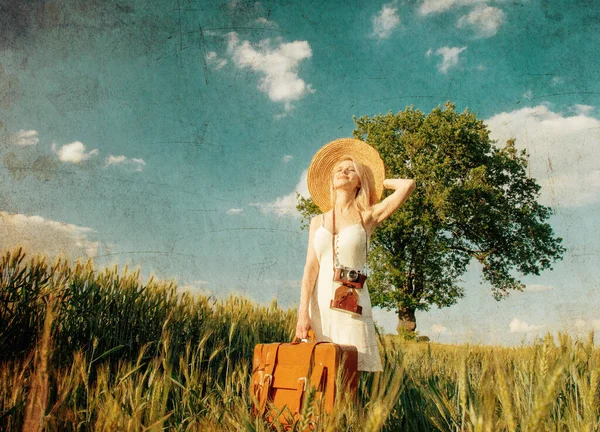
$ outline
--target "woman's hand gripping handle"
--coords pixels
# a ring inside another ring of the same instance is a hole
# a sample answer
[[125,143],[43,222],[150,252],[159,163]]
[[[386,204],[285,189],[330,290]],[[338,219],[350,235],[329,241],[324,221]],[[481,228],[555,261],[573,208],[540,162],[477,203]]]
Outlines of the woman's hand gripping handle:
[[311,330],[311,322],[310,318],[307,313],[305,314],[300,314],[296,328],[295,339],[307,339],[308,337],[309,330]]

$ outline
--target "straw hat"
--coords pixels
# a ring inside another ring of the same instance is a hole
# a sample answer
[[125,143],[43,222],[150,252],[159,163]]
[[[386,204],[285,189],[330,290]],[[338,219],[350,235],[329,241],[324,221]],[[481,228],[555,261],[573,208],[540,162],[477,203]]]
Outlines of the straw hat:
[[332,170],[339,161],[340,157],[347,155],[353,156],[364,168],[363,181],[368,180],[371,187],[370,205],[380,201],[383,191],[383,182],[385,178],[385,169],[384,164],[377,150],[361,140],[353,138],[341,138],[330,142],[317,151],[313,157],[309,167],[307,177],[308,187],[312,200],[324,213],[333,208],[330,199],[330,183]]

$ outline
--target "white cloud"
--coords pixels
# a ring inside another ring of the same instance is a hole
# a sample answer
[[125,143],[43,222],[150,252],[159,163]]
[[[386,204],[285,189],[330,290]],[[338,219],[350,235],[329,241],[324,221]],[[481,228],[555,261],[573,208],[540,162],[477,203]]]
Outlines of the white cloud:
[[123,163],[128,159],[123,155],[117,156],[109,155],[105,160],[105,166],[107,167],[111,165]]
[[517,318],[513,318],[513,319],[510,323],[509,327],[511,333],[526,333],[535,332],[541,329],[542,326],[533,325],[521,320]]
[[287,108],[285,112],[276,114],[274,114],[274,119],[279,120],[288,116],[290,111],[291,111],[291,108]]
[[556,76],[552,78],[551,83],[554,86],[562,83],[563,81],[562,77]]
[[578,104],[573,105],[569,110],[569,111],[574,112],[581,115],[586,115],[591,113],[595,108],[594,106]]
[[494,36],[505,21],[506,14],[500,9],[482,4],[477,6],[468,14],[461,17],[457,22],[457,27],[462,28],[469,27],[474,29],[478,37],[487,38]]
[[587,321],[581,318],[577,318],[572,324],[573,327],[577,333],[586,333],[590,331],[596,331],[600,330],[600,319],[594,319]]
[[533,98],[533,94],[531,90],[530,89],[526,91],[522,96],[524,99],[531,100]]
[[26,147],[27,146],[33,146],[38,144],[39,142],[38,132],[34,130],[24,130],[22,129],[12,137],[12,143],[17,145]]
[[264,17],[258,17],[260,18],[256,19],[256,22],[265,26],[276,26],[277,28],[277,23],[274,22]]
[[267,203],[251,203],[250,205],[258,208],[264,213],[271,213],[280,216],[288,216],[296,218],[300,217],[300,213],[296,209],[297,202],[296,195],[297,191],[302,197],[307,198],[310,196],[307,183],[307,174],[308,170],[304,170],[298,183],[293,191],[286,195],[275,199],[274,201]]
[[438,66],[438,70],[442,73],[447,73],[448,69],[457,65],[459,60],[459,54],[468,48],[466,46],[461,48],[455,47],[443,47],[436,50],[435,54],[442,56],[442,62]]
[[419,12],[423,15],[434,13],[439,13],[444,12],[452,8],[462,6],[466,6],[478,4],[485,3],[485,0],[424,0],[419,9]]
[[491,132],[491,138],[497,140],[499,145],[503,145],[507,139],[514,137],[518,148],[526,149],[530,155],[529,162],[529,171],[542,187],[540,202],[546,205],[565,207],[580,207],[600,202],[600,172],[599,168],[600,154],[600,120],[583,114],[568,116],[552,111],[545,105],[536,106],[498,114],[485,121]]
[[315,91],[311,86],[298,76],[298,66],[304,60],[312,57],[312,51],[307,41],[296,41],[289,43],[278,42],[280,43],[274,48],[270,39],[265,39],[255,45],[246,40],[240,41],[236,32],[230,32],[228,36],[228,53],[231,57],[234,64],[240,68],[248,68],[261,74],[258,87],[262,91],[266,93],[272,101],[284,103],[287,112],[291,109],[291,102],[302,99],[306,95]]
[[68,144],[66,144],[57,149],[55,143],[52,144],[52,148],[57,154],[60,161],[63,162],[78,164],[91,158],[99,153],[98,149],[94,149],[88,152],[85,151],[85,145],[78,141]]
[[431,331],[432,333],[436,333],[437,335],[446,334],[451,334],[451,331],[446,327],[442,325],[436,324],[435,324],[431,326]]
[[397,14],[397,7],[395,7],[395,2],[383,5],[383,6],[380,12],[372,17],[373,33],[371,34],[379,39],[388,38],[396,27],[400,24],[400,18]]
[[540,284],[527,284],[524,290],[526,292],[542,292],[551,290],[555,289],[552,286]]
[[283,162],[286,163],[287,163],[293,159],[293,156],[291,155],[285,155],[283,158]]
[[52,258],[62,256],[70,259],[85,258],[92,258],[98,254],[99,243],[87,237],[95,231],[92,229],[46,219],[40,216],[31,216],[0,211],[0,249],[5,250],[22,246],[25,251],[33,254],[40,253]]
[[110,155],[105,158],[105,168],[106,168],[112,165],[127,165],[132,167],[137,172],[141,172],[146,164],[144,160],[139,158],[133,158],[129,159],[123,155],[116,156]]
[[143,170],[143,168],[146,164],[144,160],[140,158],[131,158],[130,160],[135,166],[135,171],[139,171],[138,172]]
[[242,208],[232,208],[228,210],[227,209],[226,213],[231,215],[236,214],[240,214],[244,212],[244,209]]
[[179,292],[183,292],[187,291],[193,294],[197,294],[210,295],[211,293],[208,287],[211,284],[207,281],[203,280],[195,280],[190,282],[184,283],[176,288]]
[[216,69],[220,69],[225,66],[228,62],[226,59],[218,57],[215,51],[210,51],[205,57],[207,64],[211,64],[215,65]]
[[431,48],[429,48],[426,53],[425,55],[426,57],[430,57],[433,51]]
[[582,329],[586,327],[586,321],[582,319],[577,319],[574,324],[575,328],[580,329]]

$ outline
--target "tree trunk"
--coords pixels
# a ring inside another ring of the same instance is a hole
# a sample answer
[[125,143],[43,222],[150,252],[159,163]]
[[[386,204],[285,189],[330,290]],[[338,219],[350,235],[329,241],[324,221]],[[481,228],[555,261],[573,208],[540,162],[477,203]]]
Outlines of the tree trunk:
[[398,333],[405,332],[414,332],[417,326],[416,325],[415,310],[416,309],[402,306],[398,306],[397,312],[398,318],[398,324],[397,329]]

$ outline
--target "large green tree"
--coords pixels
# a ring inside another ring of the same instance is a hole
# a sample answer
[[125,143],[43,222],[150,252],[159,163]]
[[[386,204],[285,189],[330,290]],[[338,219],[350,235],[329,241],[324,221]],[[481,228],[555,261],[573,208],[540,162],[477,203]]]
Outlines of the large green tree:
[[[493,297],[498,301],[514,290],[521,291],[524,287],[518,275],[537,275],[563,256],[564,249],[547,221],[552,213],[551,209],[538,203],[540,187],[527,173],[528,157],[525,151],[518,151],[512,139],[499,148],[490,140],[487,126],[468,110],[458,113],[450,102],[426,114],[410,106],[400,113],[355,118],[354,137],[364,140],[378,150],[385,164],[387,178],[413,178],[417,187],[406,203],[374,231],[369,258],[370,273],[368,284],[373,304],[398,313],[400,327],[413,331],[416,327],[415,310],[427,310],[432,306],[445,307],[456,303],[465,293],[459,283],[471,260],[475,258],[481,265],[483,278],[489,283]],[[298,210],[302,213],[304,226],[319,211],[312,201],[298,196]]]

